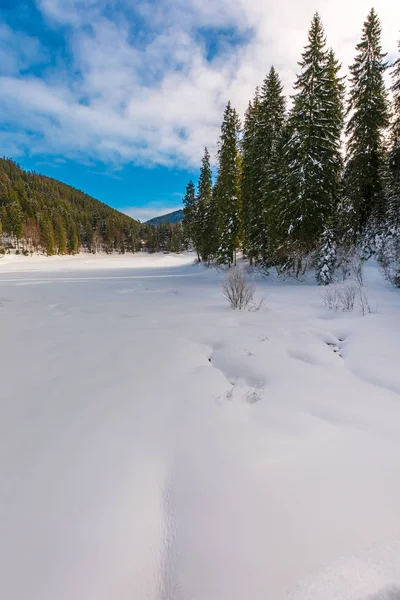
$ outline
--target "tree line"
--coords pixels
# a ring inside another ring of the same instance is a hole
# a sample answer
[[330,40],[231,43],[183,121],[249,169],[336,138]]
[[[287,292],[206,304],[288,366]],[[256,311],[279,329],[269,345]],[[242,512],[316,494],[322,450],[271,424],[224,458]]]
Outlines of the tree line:
[[[381,45],[381,26],[377,13],[372,8],[364,24],[348,80],[341,76],[341,65],[327,42],[320,15],[314,15],[300,62],[290,109],[279,75],[273,66],[249,103],[242,126],[238,114],[229,101],[225,109],[218,146],[216,178],[211,171],[210,156],[206,147],[202,162],[197,190],[191,180],[187,186],[184,201],[184,234],[197,251],[200,260],[230,265],[236,264],[236,251],[240,248],[252,263],[298,275],[311,267],[315,269],[318,282],[326,284],[332,281],[338,268],[345,272],[355,251],[365,258],[375,254],[383,265],[389,278],[400,285],[400,57],[390,66]],[[384,74],[387,69],[391,70],[392,85],[386,90]]]
[[160,222],[162,223],[151,224],[147,224],[142,225],[142,237],[144,241],[144,246],[148,252],[152,253],[162,251],[167,252],[180,253],[184,248],[183,234],[181,222],[172,223],[168,222]]
[[141,223],[80,191],[54,179],[23,170],[11,159],[0,159],[0,252],[12,251],[27,254],[42,252],[48,255],[61,254],[75,254],[83,250],[94,253],[98,252],[117,253],[134,252],[144,249],[153,253],[161,250],[178,252],[182,250],[182,232],[180,224],[175,225],[163,224],[155,227]]

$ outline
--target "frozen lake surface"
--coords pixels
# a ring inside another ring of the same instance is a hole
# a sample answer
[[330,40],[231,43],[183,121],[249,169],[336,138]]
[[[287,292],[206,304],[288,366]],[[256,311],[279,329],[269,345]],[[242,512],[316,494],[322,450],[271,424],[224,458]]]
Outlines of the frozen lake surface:
[[318,286],[298,283],[259,282],[259,296],[267,294],[265,311],[236,313],[227,307],[220,290],[221,273],[192,266],[192,257],[157,256],[38,259],[0,259],[0,598],[7,600],[278,600],[286,598],[316,600],[399,600],[400,594],[400,293],[384,283],[374,265],[366,269],[367,290],[374,315],[332,313],[324,307]]

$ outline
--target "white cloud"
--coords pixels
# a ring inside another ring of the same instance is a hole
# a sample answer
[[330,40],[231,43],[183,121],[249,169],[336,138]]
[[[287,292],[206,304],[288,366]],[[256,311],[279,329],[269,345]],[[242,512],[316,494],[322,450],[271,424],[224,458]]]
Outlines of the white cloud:
[[[229,98],[242,114],[256,86],[260,83],[272,64],[280,71],[286,90],[290,95],[299,59],[313,13],[318,9],[325,25],[328,41],[346,68],[353,61],[355,45],[359,38],[363,22],[370,8],[370,1],[324,0],[283,0],[277,3],[270,0],[159,0],[155,2],[131,2],[127,0],[111,5],[104,0],[37,0],[38,6],[51,25],[66,37],[73,62],[50,70],[40,79],[17,71],[29,54],[19,48],[32,46],[32,60],[44,57],[36,39],[24,38],[25,46],[20,44],[16,32],[8,45],[7,64],[11,65],[0,82],[0,114],[6,119],[9,132],[17,132],[13,146],[22,151],[27,148],[33,154],[61,154],[71,158],[88,158],[114,164],[133,162],[148,165],[198,166],[205,144],[214,153],[223,109]],[[197,28],[229,27],[247,35],[248,43],[235,46],[223,46],[211,62],[206,60],[204,42],[196,33]],[[389,0],[377,0],[375,7],[382,21],[384,47],[392,58],[396,56],[400,17],[400,4]],[[148,27],[135,32],[132,26],[139,18]],[[11,30],[5,30],[9,40]]]
[[159,203],[151,203],[144,207],[131,207],[119,209],[122,212],[130,216],[135,219],[145,222],[150,219],[170,213],[181,209],[182,205],[176,207],[166,206]]
[[46,60],[48,56],[47,52],[43,49],[37,39],[22,32],[14,31],[4,23],[0,23],[0,57],[1,73],[4,75],[18,75],[20,71],[27,68],[32,65]]

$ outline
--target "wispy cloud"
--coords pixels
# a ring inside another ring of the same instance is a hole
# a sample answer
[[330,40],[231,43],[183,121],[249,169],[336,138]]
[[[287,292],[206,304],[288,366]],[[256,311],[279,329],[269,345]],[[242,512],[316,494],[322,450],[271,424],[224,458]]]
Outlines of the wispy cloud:
[[[6,122],[7,130],[0,138],[3,152],[15,156],[28,150],[32,155],[63,154],[67,158],[101,161],[112,166],[130,162],[143,165],[198,166],[205,144],[214,152],[223,108],[229,98],[242,113],[253,92],[273,63],[279,70],[289,94],[313,12],[318,8],[325,24],[328,40],[345,66],[351,63],[364,19],[370,7],[370,0],[335,0],[320,0],[317,7],[314,0],[283,0],[277,3],[271,0],[237,0],[166,0],[110,3],[103,0],[35,0],[48,26],[63,39],[70,59],[41,69],[40,73],[27,67],[46,63],[48,54],[40,40],[4,25],[0,27],[0,56],[3,68],[0,80],[0,118]],[[375,6],[382,20],[385,48],[393,57],[396,53],[400,13],[400,4],[389,0],[377,0]],[[235,41],[218,44],[211,56],[206,47],[207,36],[217,41],[220,28],[231,28]]]
[[38,63],[48,61],[48,53],[43,47],[38,39],[19,31],[15,31],[5,24],[0,22],[0,66],[2,75],[17,75],[22,71]]

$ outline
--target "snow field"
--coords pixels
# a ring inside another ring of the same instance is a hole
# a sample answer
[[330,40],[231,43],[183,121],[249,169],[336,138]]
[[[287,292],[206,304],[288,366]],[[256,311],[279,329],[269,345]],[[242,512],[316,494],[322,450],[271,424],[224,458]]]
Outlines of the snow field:
[[368,296],[377,313],[365,316],[326,311],[317,286],[258,282],[259,294],[268,294],[264,312],[231,312],[221,295],[219,273],[180,262],[170,255],[140,258],[142,267],[120,271],[118,264],[81,268],[23,272],[20,266],[0,274],[0,529],[0,597],[10,600],[129,600],[241,600],[245,599],[398,600],[400,587],[400,440],[399,293],[384,285],[373,266],[366,273]]
[[100,269],[128,269],[166,267],[170,267],[182,265],[192,264],[194,259],[194,255],[190,253],[178,254],[150,254],[143,252],[132,254],[127,253],[123,255],[117,254],[107,255],[109,254],[99,253],[94,255],[83,251],[82,253],[75,255],[50,256],[36,255],[26,257],[22,255],[10,254],[0,255],[0,273],[36,271],[44,272],[65,271],[90,271]]

